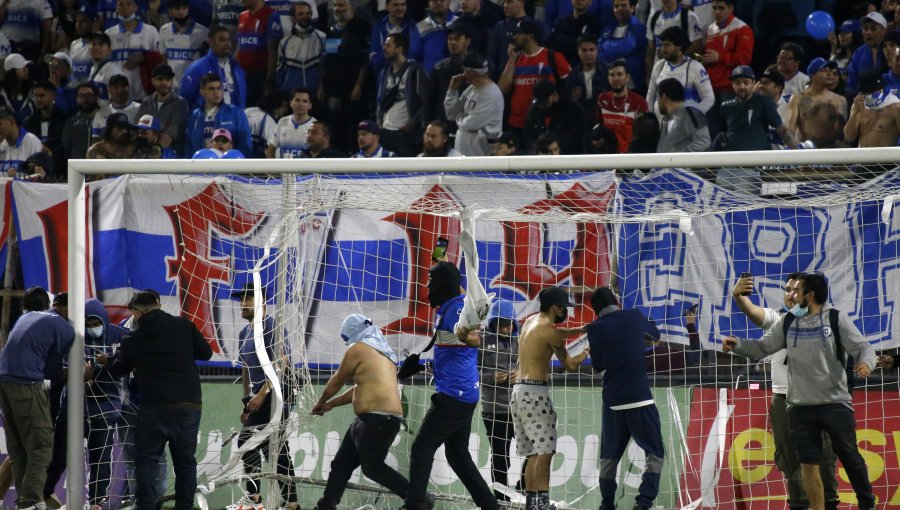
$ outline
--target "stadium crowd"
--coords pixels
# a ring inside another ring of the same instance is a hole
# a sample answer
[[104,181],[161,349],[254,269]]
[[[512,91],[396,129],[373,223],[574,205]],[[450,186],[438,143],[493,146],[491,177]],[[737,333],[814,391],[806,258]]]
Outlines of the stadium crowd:
[[[843,2],[828,0],[788,2],[713,0],[555,0],[332,0],[317,4],[315,0],[0,0],[0,57],[3,61],[0,114],[0,171],[15,177],[49,181],[65,180],[68,158],[178,158],[203,157],[283,158],[562,154],[894,146],[900,134],[900,34],[893,20],[900,7],[894,0]],[[831,13],[836,28],[823,39],[812,39],[804,27],[806,16],[816,8]]]

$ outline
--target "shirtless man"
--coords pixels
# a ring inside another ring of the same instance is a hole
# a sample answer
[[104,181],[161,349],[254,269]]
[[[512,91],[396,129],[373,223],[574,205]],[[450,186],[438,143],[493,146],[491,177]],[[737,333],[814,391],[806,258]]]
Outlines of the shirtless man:
[[834,148],[842,138],[847,116],[847,104],[845,98],[828,89],[833,80],[832,73],[837,67],[836,63],[819,57],[810,62],[807,71],[810,81],[808,86],[803,92],[793,95],[789,104],[786,126],[797,134],[798,140],[812,140],[818,148]]
[[888,147],[895,146],[900,135],[900,99],[889,91],[884,89],[883,76],[876,70],[868,70],[860,74],[859,95],[855,98],[844,133],[846,140],[859,140],[859,147]]
[[[386,455],[401,426],[402,410],[396,370],[397,356],[371,320],[359,314],[352,314],[345,318],[341,327],[341,336],[349,346],[337,370],[327,383],[320,397],[310,414],[322,416],[333,408],[351,403],[357,417],[351,424],[331,464],[331,469],[323,495],[316,505],[316,510],[335,510],[339,504],[346,486],[354,470],[360,466],[364,475],[405,499],[409,488],[409,480],[385,463]],[[356,385],[332,399],[351,377]]]
[[133,138],[133,127],[126,114],[120,113],[113,113],[107,119],[103,138],[88,149],[86,156],[87,159],[129,159],[133,157],[137,149],[136,143]]
[[511,393],[510,408],[512,414],[518,454],[527,458],[525,470],[526,500],[525,510],[546,510],[551,508],[549,496],[549,482],[550,468],[557,441],[556,422],[557,416],[550,400],[547,382],[551,356],[555,354],[566,371],[573,373],[589,354],[588,349],[573,357],[568,354],[565,339],[570,336],[584,333],[587,328],[557,328],[555,325],[567,320],[567,307],[576,306],[569,301],[568,292],[563,287],[554,286],[542,290],[539,295],[540,313],[527,319],[522,328],[519,341],[519,369],[517,381]]

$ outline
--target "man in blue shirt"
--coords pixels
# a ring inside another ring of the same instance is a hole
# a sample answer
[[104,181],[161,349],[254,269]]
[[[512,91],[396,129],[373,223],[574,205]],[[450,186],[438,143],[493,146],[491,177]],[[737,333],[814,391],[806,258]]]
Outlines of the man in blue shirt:
[[431,396],[432,403],[411,448],[410,459],[410,486],[406,502],[406,510],[423,510],[432,507],[427,500],[426,493],[436,450],[443,444],[448,463],[464,485],[478,507],[491,510],[498,508],[497,500],[478,470],[468,451],[468,443],[473,415],[479,399],[478,347],[481,341],[477,331],[457,326],[463,307],[464,298],[460,293],[460,272],[454,264],[440,261],[429,270],[428,302],[435,309],[434,380],[436,392]]
[[647,375],[645,355],[647,343],[659,341],[660,331],[638,310],[621,310],[617,299],[608,287],[595,289],[590,304],[598,317],[587,329],[593,367],[598,373],[603,372],[603,401],[600,452],[600,471],[599,482],[602,499],[600,510],[615,510],[616,478],[618,465],[631,438],[646,452],[646,464],[634,510],[645,510],[651,508],[658,493],[664,455],[664,450],[659,413],[652,396]]
[[870,12],[862,19],[864,44],[855,50],[850,60],[846,88],[848,97],[854,97],[858,90],[860,73],[868,69],[877,69],[881,72],[886,71],[887,65],[884,54],[881,49],[881,44],[887,30],[887,21],[880,12]]
[[[277,349],[276,326],[274,318],[265,312],[265,291],[261,292],[263,318],[262,323],[262,337],[267,360],[261,360],[258,354],[254,330],[255,308],[253,283],[249,283],[241,290],[232,295],[240,299],[241,316],[250,323],[241,330],[239,337],[239,357],[242,367],[242,378],[244,393],[243,401],[245,405],[241,418],[243,428],[238,438],[238,448],[249,440],[261,440],[258,446],[247,450],[242,457],[245,472],[247,476],[246,489],[247,494],[241,502],[247,506],[261,503],[261,481],[252,477],[257,476],[261,466],[262,456],[269,457],[269,437],[258,438],[259,428],[269,423],[272,415],[272,383],[265,373],[264,367],[272,363],[274,368],[278,366],[290,365],[290,355],[285,342],[283,349]],[[294,472],[286,441],[280,441],[276,470],[277,475],[289,476]],[[295,484],[282,478],[279,482],[282,498],[287,508],[293,510],[297,509],[297,496]],[[284,425],[291,408],[285,404],[282,410],[281,419]],[[288,398],[282,394],[282,399]]]
[[[16,503],[18,508],[29,508],[43,500],[43,487],[52,453],[53,424],[48,392],[44,387],[44,379],[54,379],[62,371],[63,363],[74,340],[74,330],[58,308],[48,311],[31,311],[22,315],[15,324],[0,355],[0,410],[3,414],[5,439],[12,464],[13,475],[18,496]],[[50,298],[44,289],[34,288],[26,294],[25,309],[46,310]]]

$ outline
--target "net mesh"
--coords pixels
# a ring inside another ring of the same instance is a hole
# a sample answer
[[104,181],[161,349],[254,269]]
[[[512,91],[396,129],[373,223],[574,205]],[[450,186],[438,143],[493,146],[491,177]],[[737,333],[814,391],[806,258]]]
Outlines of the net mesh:
[[[441,238],[448,240],[446,259],[464,269],[467,263],[458,243],[464,213],[473,215],[480,285],[513,304],[519,321],[537,311],[536,295],[548,285],[568,286],[576,304],[564,326],[578,327],[595,319],[588,302],[593,288],[612,285],[626,308],[638,308],[659,325],[663,342],[646,353],[654,400],[659,409],[666,452],[657,505],[663,508],[784,509],[788,494],[770,418],[771,364],[721,353],[722,336],[758,338],[764,333],[739,312],[731,291],[742,272],[754,274],[753,303],[780,310],[785,276],[796,271],[822,271],[828,276],[833,306],[846,312],[876,350],[894,349],[894,301],[900,290],[896,275],[900,210],[892,205],[900,179],[892,164],[753,167],[737,178],[758,187],[764,195],[748,195],[714,182],[721,169],[666,169],[590,172],[307,175],[260,177],[134,176],[92,184],[94,228],[155,235],[121,247],[125,275],[119,288],[94,283],[95,294],[109,307],[124,304],[134,289],[158,289],[164,309],[191,318],[206,336],[227,382],[204,384],[204,414],[197,456],[200,488],[211,507],[241,508],[238,500],[259,488],[267,507],[276,508],[290,498],[277,481],[295,483],[301,508],[314,507],[353,412],[348,405],[317,418],[308,414],[346,349],[339,335],[342,319],[354,312],[372,318],[398,354],[420,351],[430,339],[433,317],[425,289],[434,248]],[[601,379],[587,363],[568,375],[554,364],[550,392],[558,414],[559,440],[551,471],[551,498],[568,508],[598,508]],[[891,501],[900,478],[895,446],[898,396],[895,371],[876,371],[854,394],[860,444],[878,501]],[[523,464],[513,442],[501,443],[483,401],[473,417],[469,451],[485,480],[504,482],[514,504]],[[406,421],[388,456],[387,463],[408,475],[410,448],[434,393],[430,371],[400,385]],[[282,416],[256,427],[241,427],[242,371],[254,382],[272,378]],[[440,449],[435,457],[429,490],[437,494],[439,508],[471,508],[472,501]],[[356,471],[340,508],[399,508],[403,502]],[[647,461],[642,450],[631,441],[617,469],[617,506],[631,507]],[[286,449],[292,462],[286,471],[272,454],[256,470],[247,457],[266,445],[270,453]],[[842,468],[835,493],[845,504],[856,500]],[[248,302],[235,294],[248,286],[266,301]],[[501,385],[489,379],[496,367],[482,366],[482,386]],[[508,448],[508,470],[498,469],[500,448]],[[260,362],[247,357],[243,342],[251,342]],[[173,476],[162,482],[171,494]]]

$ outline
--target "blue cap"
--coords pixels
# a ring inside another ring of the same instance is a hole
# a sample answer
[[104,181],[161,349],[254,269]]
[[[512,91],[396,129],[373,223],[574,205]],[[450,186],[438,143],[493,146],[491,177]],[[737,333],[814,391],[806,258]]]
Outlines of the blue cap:
[[739,78],[749,78],[755,80],[755,74],[752,68],[746,65],[742,65],[734,68],[730,76],[732,80]]
[[844,33],[861,32],[861,25],[859,21],[850,19],[852,20],[847,20],[842,23],[839,28],[840,32]]
[[806,74],[811,78],[815,74],[824,68],[837,68],[837,62],[829,61],[821,57],[817,57],[810,62],[807,68]]
[[378,125],[375,121],[369,120],[363,120],[358,124],[357,131],[365,131],[375,135],[380,135],[380,129]]

